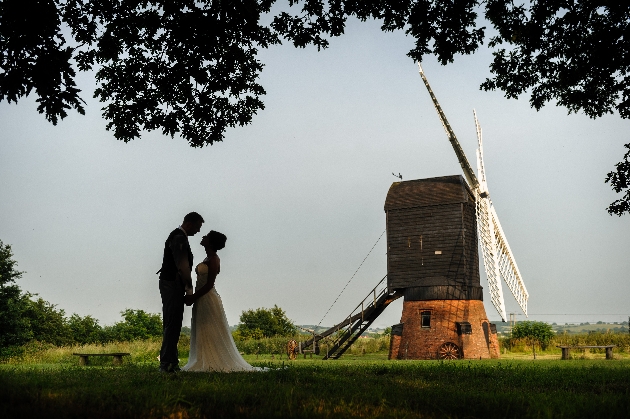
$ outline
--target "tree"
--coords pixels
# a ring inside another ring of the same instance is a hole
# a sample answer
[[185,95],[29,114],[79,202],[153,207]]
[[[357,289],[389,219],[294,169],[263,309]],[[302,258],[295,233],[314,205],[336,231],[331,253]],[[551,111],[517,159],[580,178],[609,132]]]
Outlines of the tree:
[[[256,81],[264,66],[256,59],[258,50],[286,39],[298,47],[313,45],[319,49],[328,47],[329,38],[342,35],[348,18],[381,19],[383,31],[403,30],[415,39],[415,46],[407,55],[417,61],[434,54],[443,65],[453,61],[455,54],[473,54],[485,40],[485,27],[476,27],[480,10],[496,32],[488,41],[495,54],[490,67],[493,76],[480,85],[485,90],[501,89],[509,99],[530,92],[530,104],[537,109],[554,100],[570,112],[582,111],[593,118],[617,111],[622,118],[630,118],[630,4],[600,0],[531,0],[526,4],[516,4],[511,0],[288,0],[289,7],[274,16],[268,25],[261,23],[277,0],[44,0],[4,0],[0,5],[0,99],[15,103],[34,89],[39,101],[38,111],[54,124],[67,115],[67,108],[84,112],[75,80],[75,67],[80,71],[96,70],[97,86],[94,94],[104,105],[103,114],[116,138],[126,142],[139,137],[142,130],[159,130],[168,135],[179,134],[196,148],[222,141],[226,128],[250,123],[254,114],[263,109],[264,88]],[[627,193],[608,207],[609,214],[630,213],[629,165],[621,161],[607,179],[615,191]],[[71,29],[71,40],[66,40],[61,29],[64,24]]]
[[104,332],[106,336],[106,340],[113,341],[129,341],[153,338],[162,336],[162,321],[159,314],[148,313],[142,310],[125,309],[121,314],[124,320],[113,325],[105,328]]
[[610,204],[608,211],[611,215],[615,214],[619,216],[623,215],[625,213],[630,213],[630,143],[623,146],[629,150],[624,156],[624,160],[616,164],[616,170],[607,174],[606,183],[610,183],[615,192],[619,193],[625,190],[623,197]]
[[[256,58],[257,50],[279,41],[270,28],[259,24],[261,14],[269,12],[273,0],[225,0],[221,1],[163,0],[95,0],[4,0],[0,5],[0,46],[2,53],[0,80],[0,99],[16,102],[34,89],[39,98],[38,111],[54,124],[72,108],[83,114],[82,100],[76,87],[74,67],[83,72],[96,68],[97,87],[93,95],[105,103],[102,114],[109,122],[106,129],[113,130],[116,138],[126,142],[140,136],[140,131],[158,129],[171,136],[179,133],[195,148],[221,141],[226,127],[248,124],[256,112],[265,107],[259,97],[266,92],[256,81],[263,65]],[[62,24],[68,25],[73,33],[71,42],[65,39],[60,29]]]
[[[75,67],[80,71],[96,70],[97,87],[93,95],[105,103],[103,114],[116,138],[126,142],[139,137],[141,130],[159,130],[168,135],[180,134],[194,148],[222,141],[226,128],[250,123],[253,115],[265,108],[261,98],[265,89],[256,81],[264,66],[256,59],[258,50],[280,42],[282,36],[301,48],[311,43],[323,49],[328,45],[326,37],[342,35],[347,17],[354,15],[364,20],[370,17],[384,18],[384,30],[400,29],[411,23],[410,33],[418,39],[412,57],[419,59],[425,54],[435,53],[443,64],[453,60],[454,53],[472,53],[483,38],[483,29],[474,29],[476,0],[442,0],[418,2],[411,7],[405,1],[392,5],[379,1],[305,0],[298,16],[282,12],[268,25],[261,24],[261,16],[269,13],[276,0],[113,0],[4,0],[0,5],[0,47],[2,54],[0,65],[0,99],[15,103],[34,89],[39,101],[38,111],[54,124],[68,115],[66,109],[84,111],[75,80]],[[72,39],[66,40],[61,30],[62,24],[70,27]],[[289,6],[297,5],[300,1],[290,0]]]
[[[482,86],[485,90],[502,89],[508,98],[515,98],[530,90],[530,105],[538,110],[548,102],[556,101],[559,106],[565,106],[570,113],[581,111],[592,118],[616,111],[623,118],[630,118],[630,3],[601,0],[531,0],[528,5],[515,5],[512,0],[489,0],[486,4],[486,16],[499,33],[490,40],[490,47],[509,46],[500,48],[493,53],[494,59],[490,67],[495,78],[485,80]],[[630,165],[627,152],[623,161],[616,165],[617,172],[610,172],[606,179],[617,193],[626,191],[622,197],[608,206],[608,213],[620,215],[630,212]]]
[[524,338],[529,340],[529,342],[532,346],[534,354],[534,358],[536,357],[535,348],[535,344],[537,343],[541,346],[542,350],[545,350],[551,340],[555,335],[551,327],[548,323],[536,321],[525,321],[515,324],[512,330],[512,339],[519,339]]
[[24,316],[28,323],[28,327],[31,333],[31,339],[41,342],[48,343],[58,346],[74,343],[71,330],[68,325],[64,309],[56,309],[57,306],[41,298],[31,299],[36,295],[28,293],[24,293],[27,301],[27,306],[24,312]]
[[76,73],[73,67],[74,49],[68,45],[61,31],[62,17],[60,11],[61,2],[53,0],[3,0],[0,4],[0,71],[0,100],[17,103],[18,99],[28,95],[34,90],[38,98],[37,110],[45,115],[46,119],[54,124],[67,116],[67,109],[73,108],[84,115],[83,101],[79,96],[79,91],[74,80]]
[[105,341],[103,330],[98,321],[89,315],[82,317],[75,313],[67,321],[73,341],[81,345],[90,344],[101,343]]
[[285,312],[275,304],[272,309],[263,308],[259,308],[255,310],[251,310],[243,311],[240,317],[240,323],[237,328],[237,332],[239,336],[246,339],[251,338],[255,339],[272,337],[277,336],[289,336],[295,333],[296,328],[292,322],[287,317]]
[[13,258],[11,246],[7,244],[5,245],[0,239],[0,348],[4,348],[24,344],[32,338],[32,334],[29,327],[29,323],[24,314],[28,305],[27,301],[28,299],[23,296],[19,286],[14,282],[24,274],[16,269],[17,263]]

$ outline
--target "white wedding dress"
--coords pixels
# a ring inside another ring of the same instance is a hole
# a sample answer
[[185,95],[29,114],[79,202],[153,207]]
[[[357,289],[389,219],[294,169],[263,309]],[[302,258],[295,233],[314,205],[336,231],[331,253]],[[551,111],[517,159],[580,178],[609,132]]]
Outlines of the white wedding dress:
[[[245,361],[238,351],[231,334],[220,296],[213,287],[209,292],[199,298],[195,303],[192,310],[191,337],[191,344],[188,362],[183,368],[184,371],[208,372],[213,371],[227,372],[250,371],[260,371],[265,369],[252,366]],[[199,289],[207,283],[208,275],[208,266],[202,263],[197,266],[197,278],[196,289]]]

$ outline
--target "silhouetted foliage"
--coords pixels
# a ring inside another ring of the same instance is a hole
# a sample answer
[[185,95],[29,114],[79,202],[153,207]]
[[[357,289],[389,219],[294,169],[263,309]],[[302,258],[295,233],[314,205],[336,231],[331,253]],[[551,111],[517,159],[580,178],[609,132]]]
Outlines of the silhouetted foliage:
[[[416,46],[407,54],[415,61],[422,61],[423,55],[434,54],[442,64],[452,62],[455,54],[470,54],[476,50],[484,39],[484,28],[476,28],[478,0],[453,1],[449,0],[436,0],[422,1],[408,0],[387,1],[373,0],[369,1],[361,0],[304,0],[300,15],[292,15],[287,12],[282,12],[274,18],[272,26],[279,34],[292,41],[296,47],[304,47],[310,43],[322,49],[328,46],[328,40],[323,36],[338,36],[344,33],[345,23],[349,17],[355,17],[363,21],[372,18],[382,20],[381,30],[386,31],[403,30],[416,39]],[[300,1],[290,1],[292,6]]]
[[[263,109],[264,88],[257,82],[263,66],[257,59],[258,50],[286,39],[298,47],[313,45],[320,49],[329,46],[329,38],[342,35],[348,18],[382,20],[382,31],[402,30],[415,39],[415,46],[407,55],[420,62],[425,55],[435,55],[442,64],[452,62],[456,54],[473,54],[485,40],[485,27],[477,27],[478,13],[482,11],[497,33],[488,42],[495,50],[490,69],[493,75],[482,84],[484,90],[501,89],[509,99],[529,92],[531,105],[538,110],[551,100],[573,112],[581,111],[594,118],[616,110],[622,118],[630,118],[630,4],[624,2],[556,0],[532,0],[523,4],[505,0],[288,0],[288,7],[270,16],[275,0],[46,0],[5,0],[0,3],[0,99],[15,102],[34,90],[39,99],[38,111],[53,123],[67,115],[66,110],[73,108],[83,114],[82,101],[74,81],[76,68],[81,71],[96,70],[97,87],[94,96],[104,103],[103,114],[116,138],[126,142],[139,137],[142,130],[159,130],[169,135],[179,134],[196,148],[222,141],[226,128],[250,123],[254,114]],[[630,197],[628,193],[609,207],[610,214],[630,212]],[[66,41],[60,28],[70,26],[72,39]],[[609,177],[617,193],[628,187]]]
[[23,273],[16,269],[17,263],[13,258],[11,246],[7,244],[5,245],[0,239],[0,348],[23,344],[33,337],[28,326],[29,324],[24,315],[27,305],[27,298],[23,296],[19,287],[14,281],[20,278]]
[[15,280],[20,278],[23,273],[16,269],[18,263],[14,260],[11,245],[5,245],[0,239],[0,358],[20,354],[19,347],[31,341],[35,341],[58,346],[78,344],[106,343],[113,341],[128,341],[162,337],[162,323],[160,315],[139,310],[127,309],[122,312],[123,320],[111,326],[102,327],[96,319],[89,315],[84,317],[74,314],[67,318],[64,310],[58,309],[56,305],[37,297],[37,295],[21,291]]
[[[38,111],[55,124],[71,107],[83,114],[82,100],[76,87],[74,66],[81,71],[96,70],[97,87],[94,96],[104,103],[103,114],[116,138],[126,142],[139,137],[142,130],[159,130],[168,135],[180,134],[195,148],[221,141],[227,128],[250,123],[253,115],[265,107],[260,97],[266,93],[257,80],[263,66],[257,59],[258,50],[280,42],[282,36],[301,48],[311,43],[323,49],[329,44],[326,37],[342,35],[347,17],[384,19],[383,30],[404,29],[417,39],[416,48],[409,53],[412,58],[420,60],[424,54],[435,54],[442,63],[451,62],[455,53],[472,53],[483,39],[483,29],[475,29],[475,0],[452,1],[444,0],[417,2],[337,1],[305,0],[297,15],[281,11],[268,26],[261,23],[261,17],[269,13],[276,0],[225,0],[221,1],[159,0],[140,1],[130,0],[51,0],[42,2],[33,0],[6,0],[0,4],[0,46],[2,53],[0,80],[0,99],[15,103],[34,89],[40,103]],[[72,39],[67,41],[60,30],[63,24],[70,26]],[[289,6],[296,6],[301,2],[289,0]]]
[[499,88],[505,92],[507,97],[515,98],[531,89],[530,105],[539,110],[545,103],[555,100],[558,105],[567,107],[570,113],[582,110],[586,115],[595,118],[616,110],[622,118],[630,118],[630,86],[627,82],[630,71],[630,38],[628,34],[630,19],[630,3],[596,0],[578,1],[556,0],[534,0],[527,4],[515,3],[510,0],[489,0],[486,4],[486,16],[499,32],[490,42],[491,47],[508,45],[495,51],[491,70],[496,76],[482,84],[486,90]]
[[113,325],[104,328],[104,333],[106,341],[128,341],[139,340],[162,336],[162,321],[160,315],[156,314],[148,313],[142,310],[125,309],[121,314],[124,320]]
[[625,190],[623,197],[615,201],[608,207],[608,211],[611,215],[615,214],[619,216],[625,213],[630,213],[630,144],[626,144],[625,146],[628,150],[624,156],[624,160],[616,164],[616,171],[610,172],[607,176],[606,183],[610,183],[615,192],[619,193]]
[[[495,51],[491,68],[494,78],[486,80],[481,86],[486,90],[501,89],[509,99],[530,91],[530,105],[538,110],[549,101],[556,101],[559,106],[564,106],[571,112],[583,111],[586,115],[595,118],[616,110],[622,118],[630,118],[630,35],[630,3],[599,0],[576,1],[558,0],[535,0],[525,4],[515,3],[510,0],[491,0],[486,3],[486,17],[500,33],[491,39],[489,46],[494,47],[508,45]],[[624,195],[609,206],[608,213],[619,215],[630,211],[630,191],[628,187],[630,167],[627,153],[622,161],[616,165],[617,171],[609,173],[606,179],[617,193],[626,191]]]
[[74,80],[76,73],[73,67],[73,48],[68,45],[61,31],[62,18],[59,7],[62,3],[52,0],[3,0],[0,4],[0,84],[0,100],[17,103],[18,99],[28,95],[34,90],[38,98],[37,110],[45,115],[46,119],[56,125],[59,118],[64,119],[67,115],[66,109],[73,108],[84,115],[83,101],[79,96],[79,91]]
[[74,343],[71,330],[68,325],[64,310],[56,308],[57,306],[41,298],[35,300],[31,299],[34,295],[27,293],[27,307],[24,314],[29,323],[29,328],[32,335],[32,339],[40,342],[49,343],[58,346]]
[[82,345],[86,344],[103,343],[106,341],[103,330],[98,321],[89,315],[82,317],[75,313],[67,321],[73,341],[78,344]]

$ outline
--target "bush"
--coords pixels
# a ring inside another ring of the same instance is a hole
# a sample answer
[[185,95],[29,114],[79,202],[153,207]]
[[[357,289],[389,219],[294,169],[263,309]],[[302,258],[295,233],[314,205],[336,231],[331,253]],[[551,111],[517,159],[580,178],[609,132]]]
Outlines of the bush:
[[104,336],[106,341],[116,341],[121,342],[147,339],[161,337],[163,331],[161,318],[159,314],[148,313],[142,310],[125,309],[121,314],[125,320],[104,329]]
[[[25,318],[28,320],[33,340],[58,346],[66,345],[73,343],[72,332],[65,317],[65,310],[58,310],[55,305],[40,298],[33,300],[27,298],[27,307],[24,313]],[[28,297],[34,296],[27,293]]]
[[296,328],[292,322],[287,317],[284,311],[276,305],[272,309],[261,308],[254,310],[243,311],[240,317],[240,323],[237,328],[237,332],[236,336],[240,340],[270,338],[277,336],[293,336],[296,332]]
[[[355,341],[347,353],[354,355],[366,354],[370,354],[384,352],[388,352],[390,345],[390,336],[386,335],[380,337],[374,338],[360,338]],[[322,352],[324,349],[322,347]]]
[[523,321],[514,325],[512,332],[512,339],[529,339],[532,344],[536,341],[545,351],[551,340],[555,335],[551,327],[548,323],[536,321]]
[[[630,335],[626,333],[605,333],[598,332],[594,333],[577,334],[569,333],[555,335],[549,342],[545,349],[555,352],[560,352],[556,346],[562,345],[573,346],[593,346],[616,345],[614,351],[623,353],[630,352]],[[513,353],[518,352],[529,352],[531,349],[531,341],[527,338],[519,338],[499,337],[499,343],[501,350],[506,349]],[[591,352],[603,353],[605,349],[591,349]]]
[[106,337],[104,336],[103,329],[99,324],[97,320],[90,316],[81,317],[77,314],[73,314],[68,320],[68,324],[74,343],[82,345],[106,342]]
[[287,343],[291,340],[304,341],[309,339],[309,335],[301,335],[297,334],[290,336],[255,339],[240,339],[238,333],[236,332],[232,334],[235,336],[235,342],[239,352],[249,355],[256,354],[285,354],[286,352]]

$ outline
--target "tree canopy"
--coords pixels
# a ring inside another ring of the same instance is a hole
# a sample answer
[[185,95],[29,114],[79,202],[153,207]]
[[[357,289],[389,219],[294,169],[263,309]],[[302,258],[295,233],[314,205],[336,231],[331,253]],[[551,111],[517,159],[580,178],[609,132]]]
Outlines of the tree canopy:
[[[508,0],[289,0],[283,10],[271,15],[275,0],[3,0],[0,4],[0,100],[15,102],[34,91],[38,98],[38,111],[55,125],[71,109],[84,114],[84,103],[75,82],[76,71],[96,70],[97,85],[93,95],[104,103],[103,114],[115,138],[127,142],[139,137],[143,130],[159,130],[168,135],[180,135],[196,148],[222,141],[227,127],[249,124],[254,114],[263,109],[264,89],[257,80],[264,66],[257,58],[258,50],[287,40],[297,47],[327,48],[331,37],[342,36],[348,18],[380,19],[383,31],[402,30],[415,39],[415,46],[407,55],[417,61],[434,54],[443,65],[453,61],[456,54],[472,54],[487,40],[494,50],[490,70],[493,76],[480,85],[485,90],[501,89],[509,99],[529,94],[531,106],[537,109],[552,101],[572,112],[581,111],[593,118],[617,111],[621,118],[630,118],[630,4],[600,0],[532,0],[520,5]],[[627,192],[608,208],[611,214],[630,212],[629,165],[622,162],[606,178],[616,192]],[[494,36],[486,40],[486,27],[477,26],[481,22],[492,25]]]

